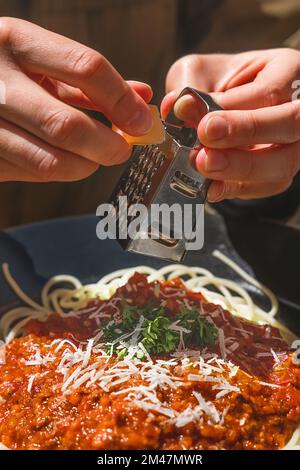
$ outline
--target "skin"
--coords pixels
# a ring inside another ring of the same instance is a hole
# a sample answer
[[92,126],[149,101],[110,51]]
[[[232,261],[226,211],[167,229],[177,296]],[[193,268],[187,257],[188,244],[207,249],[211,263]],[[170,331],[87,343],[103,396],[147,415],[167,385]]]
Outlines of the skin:
[[111,121],[124,131],[132,135],[143,135],[152,127],[152,118],[146,103],[152,99],[152,90],[148,85],[137,82],[126,82],[106,59],[99,53],[81,44],[22,20],[13,18],[0,18],[0,88],[5,96],[5,102],[0,104],[0,181],[64,181],[77,180],[87,177],[97,169],[99,165],[112,165],[121,163],[130,156],[130,147],[121,136],[73,106],[100,111]]
[[189,55],[177,61],[169,71],[166,82],[167,94],[162,103],[161,110],[164,118],[174,103],[180,91],[187,85],[209,93],[225,109],[202,116],[196,101],[190,96],[185,97],[176,103],[174,112],[190,126],[195,127],[203,147],[196,155],[193,163],[198,171],[214,181],[209,190],[208,199],[212,202],[233,198],[249,199],[267,197],[280,193],[288,189],[300,168],[300,99],[291,100],[295,89],[293,82],[300,79],[300,52],[292,49],[274,49],[230,55],[217,54],[211,55]]

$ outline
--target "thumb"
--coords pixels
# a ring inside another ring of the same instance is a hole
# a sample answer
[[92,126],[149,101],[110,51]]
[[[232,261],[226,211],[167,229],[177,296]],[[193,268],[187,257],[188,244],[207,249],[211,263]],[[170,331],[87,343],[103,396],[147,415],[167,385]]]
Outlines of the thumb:
[[161,105],[161,113],[163,118],[165,119],[172,106],[174,106],[174,112],[177,118],[183,121],[187,127],[196,128],[201,120],[207,113],[207,109],[204,103],[193,95],[189,94],[183,96],[177,100],[178,95],[180,94],[181,89],[180,91],[172,92],[167,95],[164,99]]

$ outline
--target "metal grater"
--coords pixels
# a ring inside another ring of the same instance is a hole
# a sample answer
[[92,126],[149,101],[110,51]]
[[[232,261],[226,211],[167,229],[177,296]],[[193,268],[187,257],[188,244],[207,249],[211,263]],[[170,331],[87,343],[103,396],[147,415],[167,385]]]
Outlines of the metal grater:
[[[147,223],[148,217],[144,218],[142,232],[147,238],[141,236],[120,236],[134,218],[130,211],[134,204],[143,204],[147,209],[149,215],[153,204],[166,204],[170,206],[176,204],[183,208],[186,203],[190,205],[192,216],[191,227],[195,228],[197,219],[203,216],[205,202],[210,181],[199,174],[193,167],[190,162],[194,152],[198,152],[201,145],[197,138],[197,133],[195,129],[184,127],[184,123],[176,117],[173,108],[164,122],[165,130],[165,141],[159,145],[139,145],[135,146],[125,169],[111,197],[110,203],[117,209],[114,213],[118,223],[118,241],[126,250],[178,262],[182,261],[186,253],[190,234],[178,234],[172,220],[164,221],[159,218],[152,220],[151,228]],[[185,88],[177,99],[189,93],[196,98],[203,109],[203,115],[222,108],[214,102],[210,96],[191,88]],[[125,211],[119,206],[120,196],[126,196],[129,210]]]

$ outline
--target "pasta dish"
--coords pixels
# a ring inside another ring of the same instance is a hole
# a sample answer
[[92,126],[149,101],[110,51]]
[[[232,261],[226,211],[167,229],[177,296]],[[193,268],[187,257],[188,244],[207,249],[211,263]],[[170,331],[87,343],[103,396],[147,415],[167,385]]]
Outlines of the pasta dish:
[[204,268],[170,265],[157,270],[143,265],[107,274],[95,284],[85,285],[72,276],[58,275],[48,281],[42,290],[40,302],[28,297],[12,276],[7,265],[2,266],[5,278],[22,302],[20,306],[5,313],[0,320],[0,329],[3,341],[0,347],[0,441],[3,449],[95,449],[100,450],[123,449],[201,450],[208,449],[300,449],[300,367],[293,359],[292,342],[295,336],[277,320],[278,303],[273,294],[220,252],[214,252],[215,256],[227,264],[246,281],[263,291],[271,303],[268,311],[257,305],[242,285],[219,277]]

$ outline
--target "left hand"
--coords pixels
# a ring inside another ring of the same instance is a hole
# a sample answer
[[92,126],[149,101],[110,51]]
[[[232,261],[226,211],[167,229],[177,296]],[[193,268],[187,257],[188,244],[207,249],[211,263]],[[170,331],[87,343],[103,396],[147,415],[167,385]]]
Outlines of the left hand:
[[194,163],[199,172],[214,181],[209,189],[208,198],[212,203],[228,198],[252,199],[266,197],[280,193],[288,189],[300,168],[300,100],[292,100],[292,95],[295,91],[293,84],[296,80],[300,80],[300,53],[294,49],[281,49],[254,51],[231,55],[219,54],[186,56],[175,63],[168,73],[166,85],[169,93],[162,102],[162,115],[165,117],[179,93],[187,85],[209,93],[225,109],[208,114],[200,121],[196,100],[190,96],[184,97],[176,103],[175,113],[190,126],[197,127],[199,138],[204,147],[198,152]]

